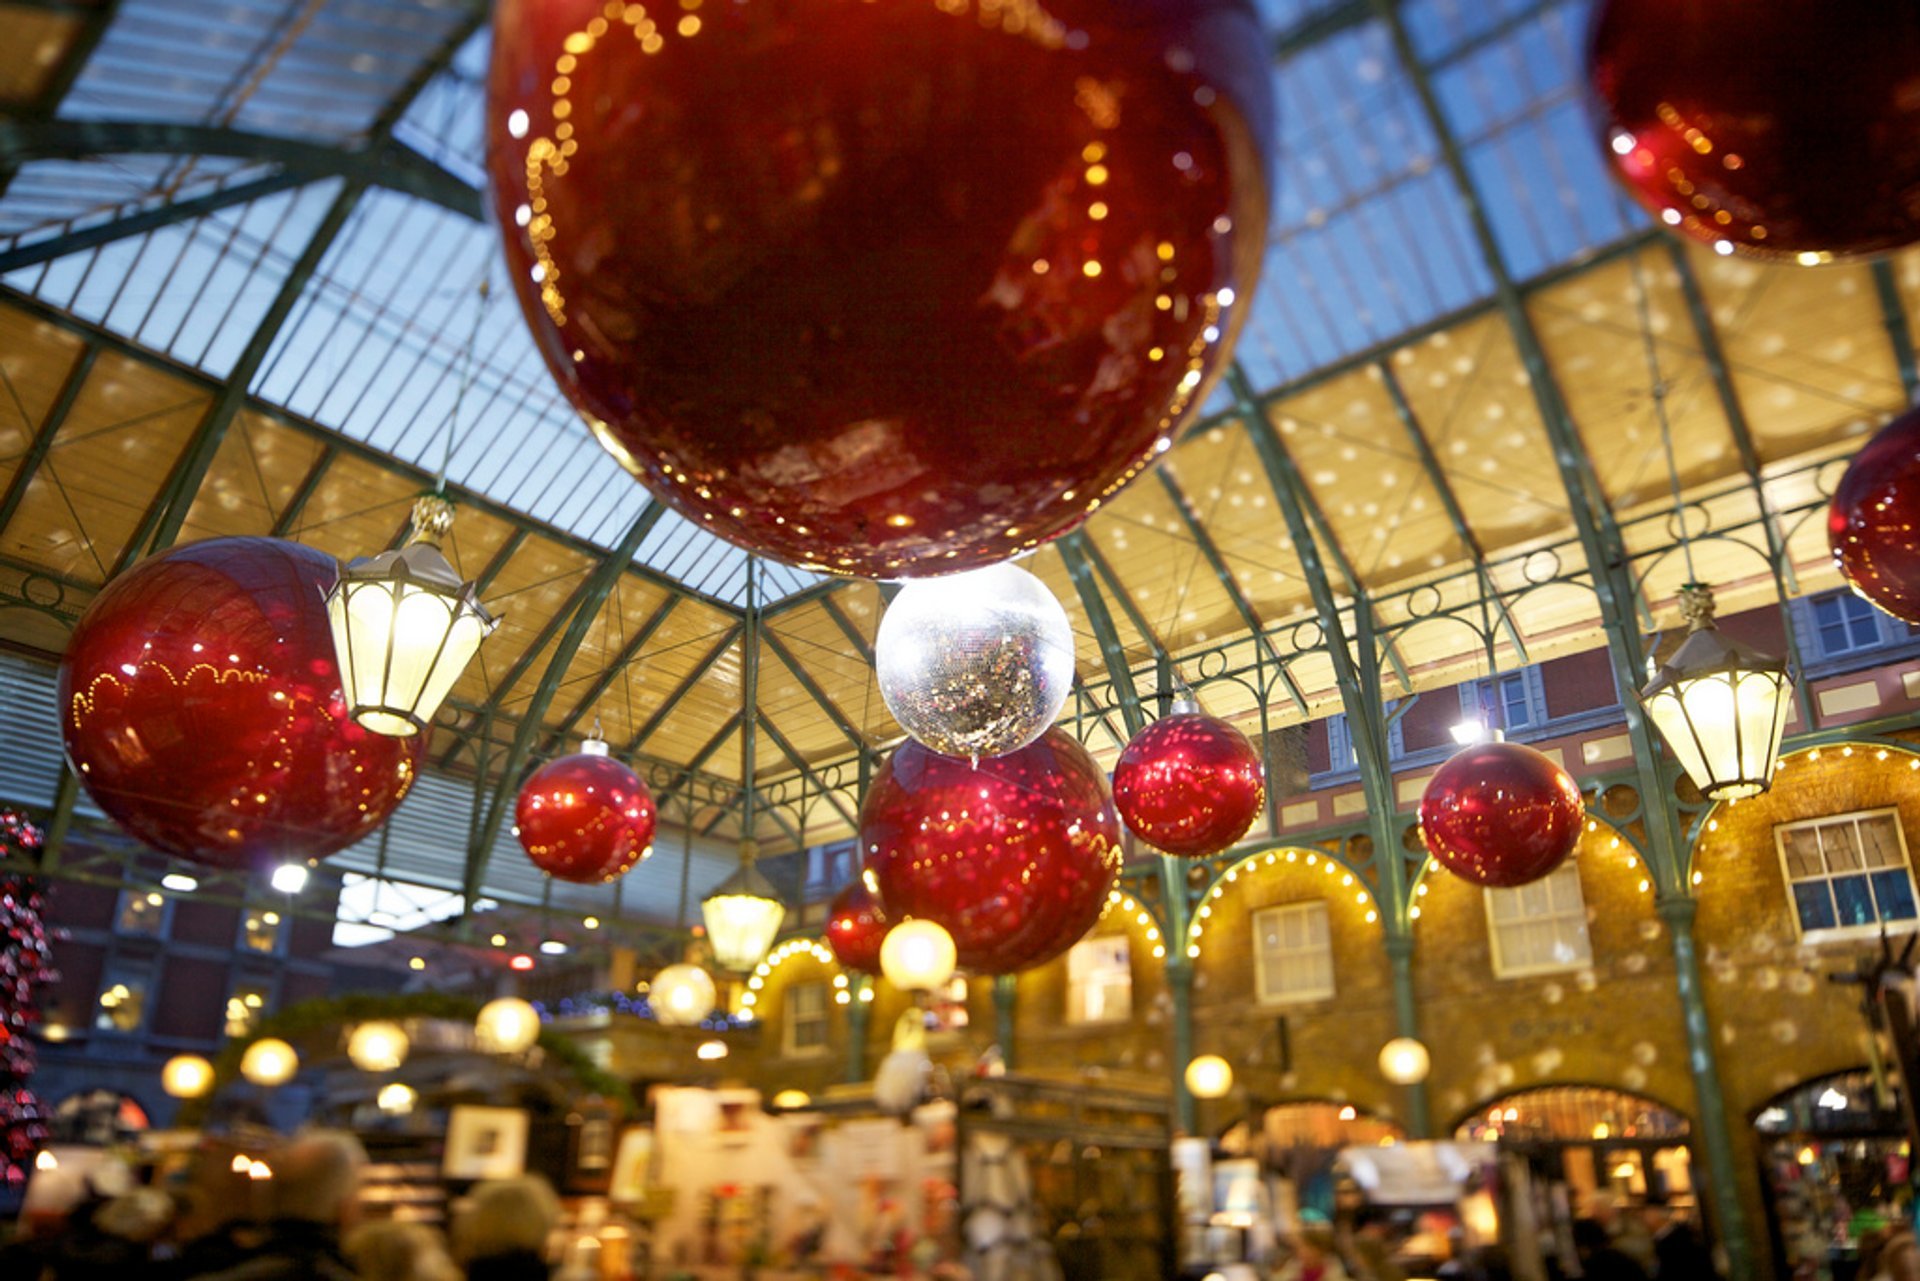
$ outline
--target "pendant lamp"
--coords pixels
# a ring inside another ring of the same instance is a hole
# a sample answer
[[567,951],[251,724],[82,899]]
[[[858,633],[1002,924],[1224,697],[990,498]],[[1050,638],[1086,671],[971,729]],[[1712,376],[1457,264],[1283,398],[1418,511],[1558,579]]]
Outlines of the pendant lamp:
[[453,505],[436,493],[415,500],[410,539],[401,549],[355,560],[343,567],[326,601],[343,691],[351,718],[370,731],[401,738],[426,729],[451,688],[498,621],[478,602],[473,583],[463,583],[438,546],[452,525]]

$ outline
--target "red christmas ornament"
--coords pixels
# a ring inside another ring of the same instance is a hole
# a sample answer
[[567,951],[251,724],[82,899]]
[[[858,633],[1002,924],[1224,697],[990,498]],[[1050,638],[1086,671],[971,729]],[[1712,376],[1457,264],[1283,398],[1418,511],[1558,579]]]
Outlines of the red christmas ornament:
[[1427,784],[1417,812],[1428,851],[1451,872],[1477,885],[1510,888],[1537,880],[1554,871],[1574,850],[1581,832],[1584,809],[1579,789],[1569,774],[1542,753],[1517,743],[1493,742],[1467,746],[1444,763]]
[[516,805],[516,835],[532,862],[552,877],[575,883],[604,883],[616,879],[651,854],[657,814],[650,791],[634,771],[609,755],[606,743],[588,739],[580,753],[558,758],[537,769],[520,791]]
[[1266,801],[1261,756],[1242,732],[1224,720],[1204,715],[1196,703],[1187,698],[1175,703],[1171,713],[1136,734],[1121,754],[1113,775],[1113,795],[1121,818],[1137,837],[1159,851],[1186,857],[1204,857],[1227,849],[1246,834]]
[[404,797],[414,781],[422,740],[372,734],[348,720],[322,597],[338,571],[331,556],[277,538],[217,538],[175,548],[141,562],[108,584],[77,624],[58,675],[66,753],[92,799],[128,834],[169,855],[221,868],[257,867],[326,856],[372,833]]
[[890,925],[862,875],[841,890],[831,902],[826,929],[827,943],[842,967],[876,976],[881,973],[878,953]]
[[1694,239],[1759,258],[1797,257],[1808,262],[1894,250],[1920,238],[1920,6],[1876,5],[1870,14],[1844,5],[1747,3],[1743,0],[1606,0],[1596,11],[1589,47],[1588,77],[1606,160],[1635,197],[1653,214]]
[[961,968],[988,974],[1012,973],[1055,958],[1080,939],[1097,920],[1117,879],[1122,859],[1119,828],[1103,773],[1083,747],[1057,726],[1023,749],[973,765],[964,759],[940,755],[909,739],[896,749],[876,776],[861,809],[860,839],[889,918],[931,918],[953,935]]
[[836,0],[711,5],[694,14],[623,0],[504,0],[495,11],[488,162],[511,275],[548,366],[608,449],[653,491],[702,526],[760,554],[836,573],[903,577],[989,565],[1068,531],[1146,465],[1206,395],[1247,312],[1263,256],[1272,108],[1268,42],[1247,0],[1067,0],[984,9],[941,3],[846,4]]
[[1829,539],[1836,566],[1855,591],[1888,613],[1909,623],[1920,624],[1920,410],[1909,410],[1878,432],[1850,463],[1834,493],[1829,510]]

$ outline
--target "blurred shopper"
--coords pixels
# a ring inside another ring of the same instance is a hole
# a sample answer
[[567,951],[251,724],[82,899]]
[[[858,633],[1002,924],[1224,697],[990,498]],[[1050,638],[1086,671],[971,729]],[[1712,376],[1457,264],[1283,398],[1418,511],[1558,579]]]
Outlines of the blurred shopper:
[[344,1253],[362,1281],[460,1281],[462,1274],[449,1255],[443,1235],[428,1225],[390,1220],[363,1224],[349,1233],[344,1244]]
[[547,1258],[548,1243],[559,1218],[559,1200],[546,1180],[535,1175],[478,1184],[455,1221],[454,1242],[456,1255],[465,1267],[468,1281],[546,1281],[550,1274]]
[[295,1138],[268,1155],[267,1166],[272,1173],[257,1180],[265,1185],[265,1238],[244,1262],[211,1275],[219,1281],[354,1281],[356,1274],[341,1249],[341,1236],[355,1215],[360,1172],[366,1160],[363,1148],[350,1134],[313,1130]]

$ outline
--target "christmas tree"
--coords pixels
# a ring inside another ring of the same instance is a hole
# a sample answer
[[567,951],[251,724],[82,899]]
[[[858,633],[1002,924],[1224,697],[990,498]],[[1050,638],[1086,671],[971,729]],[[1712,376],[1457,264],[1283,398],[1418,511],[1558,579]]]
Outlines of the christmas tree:
[[28,1085],[36,1062],[30,1031],[39,1018],[36,989],[57,977],[52,969],[43,913],[44,895],[30,875],[43,839],[40,829],[19,811],[0,807],[0,1186],[15,1190],[24,1184],[36,1154],[48,1137],[45,1112]]

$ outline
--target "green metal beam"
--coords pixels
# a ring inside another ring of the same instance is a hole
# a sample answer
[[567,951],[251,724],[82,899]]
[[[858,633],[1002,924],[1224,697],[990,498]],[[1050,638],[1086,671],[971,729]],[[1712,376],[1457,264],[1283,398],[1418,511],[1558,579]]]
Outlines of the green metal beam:
[[543,727],[546,713],[591,624],[640,545],[667,509],[658,500],[650,500],[615,548],[594,571],[579,594],[564,633],[556,643],[550,661],[523,714],[502,767],[491,805],[481,823],[474,845],[470,847],[464,884],[467,903],[471,903],[480,893],[492,847],[519,781],[520,771],[534,739]]
[[[678,795],[680,790],[692,782],[699,771],[719,750],[741,725],[741,713],[735,712],[703,745],[656,796],[657,807],[663,812],[668,798]],[[691,832],[692,811],[689,799],[688,828]]]
[[1281,660],[1266,634],[1265,627],[1232,574],[1226,561],[1208,533],[1189,499],[1169,470],[1161,466],[1154,473],[1173,505],[1191,539],[1211,568],[1238,616],[1267,656],[1277,665],[1281,665]]
[[1144,728],[1146,720],[1123,646],[1101,593],[1091,564],[1075,534],[1056,541],[1055,546],[1068,571],[1102,654],[1108,674],[1120,703],[1120,710],[1130,738]]
[[619,653],[590,684],[589,688],[568,712],[548,740],[549,744],[563,737],[579,723],[631,663],[637,658],[640,651],[671,615],[683,598],[670,593],[629,639]]
[[1887,334],[1895,356],[1905,396],[1909,404],[1920,402],[1920,362],[1916,361],[1915,345],[1896,274],[1891,262],[1883,258],[1872,263],[1871,268]]
[[220,156],[272,163],[305,183],[341,177],[357,188],[377,186],[411,195],[479,222],[484,216],[481,193],[449,171],[379,131],[365,143],[325,144],[222,126],[162,121],[49,118],[37,120],[0,120],[0,166],[15,167],[33,160],[67,160],[119,155]]
[[[1237,365],[1229,367],[1227,378],[1248,433],[1285,520],[1324,635],[1354,750],[1367,807],[1367,827],[1374,847],[1384,940],[1392,968],[1397,1035],[1418,1037],[1419,1027],[1411,980],[1412,943],[1409,892],[1387,730],[1385,702],[1374,635],[1371,601],[1358,594],[1352,611],[1355,634],[1350,647],[1339,606],[1302,503],[1306,483],[1268,416],[1255,410],[1246,378]],[[1415,1137],[1428,1137],[1432,1123],[1425,1082],[1408,1087],[1408,1128]]]
[[876,663],[876,657],[872,645],[831,596],[821,596],[820,602],[824,610],[867,665],[871,667]]
[[1153,652],[1156,660],[1169,657],[1168,651],[1096,543],[1083,528],[1065,536],[1061,541],[1063,545],[1070,542],[1083,554],[1109,595],[1113,598],[1137,633]]
[[839,794],[840,790],[829,786],[813,769],[803,756],[765,713],[761,712],[757,715],[761,727],[782,754],[808,782],[812,783],[846,822],[857,831],[859,825],[857,815],[846,807]]
[[760,637],[801,687],[857,750],[863,752],[871,750],[863,734],[817,683],[774,631],[767,629]]
[[[1495,300],[1518,350],[1548,437],[1592,576],[1617,683],[1622,692],[1636,690],[1645,676],[1645,653],[1636,628],[1637,588],[1629,571],[1630,558],[1557,383],[1472,177],[1456,134],[1393,0],[1374,0],[1393,41],[1397,61],[1412,84],[1495,287]],[[1647,819],[1646,863],[1657,887],[1656,904],[1669,921],[1689,1051],[1689,1063],[1700,1105],[1701,1134],[1720,1240],[1727,1252],[1732,1281],[1751,1281],[1756,1267],[1737,1186],[1738,1174],[1717,1065],[1717,1049],[1701,1003],[1701,982],[1690,933],[1692,904],[1686,878],[1686,858],[1669,779],[1654,732],[1631,695],[1622,702]]]
[[302,186],[311,178],[283,170],[254,180],[222,187],[202,195],[133,212],[107,222],[76,229],[0,252],[0,276],[175,225]]
[[91,344],[85,345],[69,372],[25,454],[19,460],[4,495],[0,497],[0,533],[4,533],[22,502],[32,480],[50,452],[55,440],[83,389],[100,351]]
[[[1523,664],[1530,662],[1524,640],[1504,600],[1495,589],[1482,546],[1469,525],[1453,488],[1430,444],[1414,410],[1389,362],[1383,360],[1375,367],[1393,405],[1396,416],[1430,483],[1435,490],[1455,532],[1471,555],[1483,598],[1496,612],[1519,661]],[[1490,654],[1494,639],[1489,635],[1487,642]]]
[[297,528],[306,508],[319,489],[339,452],[335,446],[327,443],[321,450],[271,528],[271,537],[284,538]]
[[717,644],[713,646],[669,694],[662,704],[632,736],[621,752],[622,757],[631,759],[645,741],[676,709],[679,702],[729,650],[745,629],[744,623],[737,623],[725,632]]

